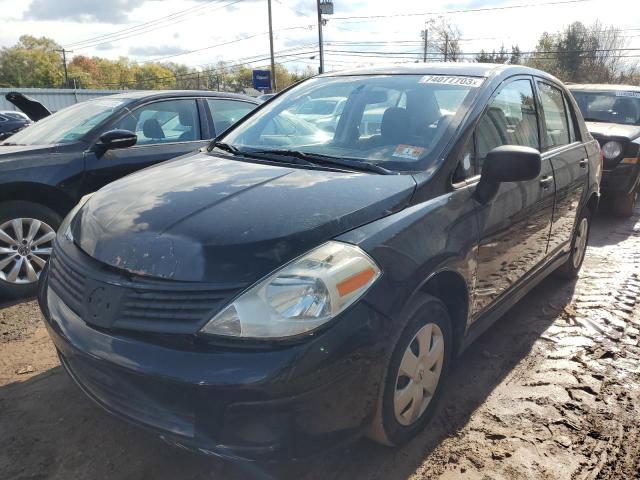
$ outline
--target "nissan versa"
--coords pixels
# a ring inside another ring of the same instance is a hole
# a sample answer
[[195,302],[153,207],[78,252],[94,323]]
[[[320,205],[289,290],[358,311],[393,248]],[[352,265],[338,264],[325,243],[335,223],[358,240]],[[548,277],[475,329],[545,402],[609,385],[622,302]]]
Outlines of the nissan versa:
[[[431,418],[453,357],[551,271],[575,278],[584,259],[591,218],[599,199],[600,154],[571,96],[558,80],[542,72],[519,66],[469,64],[421,64],[326,74],[305,81],[260,106],[204,150],[120,179],[80,202],[62,224],[38,294],[48,328],[66,370],[89,397],[114,414],[155,431],[169,442],[207,454],[249,459],[299,459],[365,434],[387,445],[398,445],[417,434]],[[311,99],[346,99],[334,132],[315,130],[298,117],[298,105]],[[378,125],[361,126],[369,111],[385,109]]]

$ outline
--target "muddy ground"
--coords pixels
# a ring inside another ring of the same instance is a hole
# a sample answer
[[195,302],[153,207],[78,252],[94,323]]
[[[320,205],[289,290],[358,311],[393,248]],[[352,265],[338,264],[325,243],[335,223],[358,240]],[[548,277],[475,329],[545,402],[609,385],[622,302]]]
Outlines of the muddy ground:
[[[447,382],[445,394],[432,426],[400,450],[386,449],[364,440],[308,464],[268,470],[272,476],[311,479],[541,479],[640,479],[640,211],[630,220],[619,220],[605,213],[596,218],[585,265],[578,281],[567,283],[550,277],[501,319],[462,356]],[[258,469],[242,469],[170,447],[153,436],[114,419],[88,400],[62,371],[42,325],[36,302],[28,302],[0,309],[0,479],[232,479],[261,477]]]

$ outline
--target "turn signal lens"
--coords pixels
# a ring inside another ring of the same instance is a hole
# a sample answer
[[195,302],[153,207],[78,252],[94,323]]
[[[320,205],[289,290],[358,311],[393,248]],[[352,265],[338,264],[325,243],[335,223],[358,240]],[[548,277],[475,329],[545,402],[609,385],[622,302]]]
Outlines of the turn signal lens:
[[640,158],[638,157],[629,157],[621,160],[620,164],[639,164],[640,162]]
[[373,260],[358,247],[334,241],[330,241],[293,261],[244,293],[207,323],[202,329],[202,333],[249,338],[280,338],[298,335],[312,330],[334,318],[363,295],[382,273]]

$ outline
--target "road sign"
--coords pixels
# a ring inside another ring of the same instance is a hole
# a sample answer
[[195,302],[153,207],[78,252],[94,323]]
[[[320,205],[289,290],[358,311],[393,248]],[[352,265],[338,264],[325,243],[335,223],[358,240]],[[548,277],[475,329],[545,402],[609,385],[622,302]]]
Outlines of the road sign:
[[262,91],[271,89],[271,72],[268,70],[253,70],[253,87],[258,90]]

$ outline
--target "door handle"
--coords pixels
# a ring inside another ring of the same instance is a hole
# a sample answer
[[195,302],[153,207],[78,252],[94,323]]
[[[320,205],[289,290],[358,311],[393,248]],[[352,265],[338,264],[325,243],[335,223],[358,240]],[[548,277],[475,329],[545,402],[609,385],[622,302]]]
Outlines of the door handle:
[[579,162],[579,166],[582,168],[586,168],[589,160],[586,158],[584,159],[583,159]]
[[540,185],[544,190],[548,189],[553,180],[553,176],[545,176],[547,177],[543,177],[540,181]]

